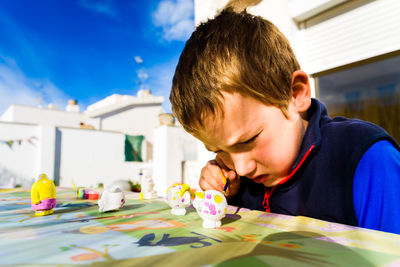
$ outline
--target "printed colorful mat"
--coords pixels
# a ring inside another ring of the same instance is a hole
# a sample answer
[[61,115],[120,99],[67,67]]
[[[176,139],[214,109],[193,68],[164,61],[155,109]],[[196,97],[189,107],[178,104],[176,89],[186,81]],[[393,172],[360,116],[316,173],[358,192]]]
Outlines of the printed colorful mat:
[[169,206],[161,200],[140,200],[137,193],[127,194],[127,202],[123,208],[117,212],[99,213],[96,200],[78,200],[75,193],[70,189],[57,187],[57,206],[51,216],[35,217],[30,207],[30,192],[22,189],[0,190],[0,265],[11,266],[80,266],[84,265],[107,266],[292,266],[400,266],[400,235],[368,230],[331,223],[304,217],[294,217],[241,209],[229,207],[227,216],[223,219],[221,227],[216,229],[203,229],[201,219],[193,208],[188,207],[186,216],[175,216],[170,213]]

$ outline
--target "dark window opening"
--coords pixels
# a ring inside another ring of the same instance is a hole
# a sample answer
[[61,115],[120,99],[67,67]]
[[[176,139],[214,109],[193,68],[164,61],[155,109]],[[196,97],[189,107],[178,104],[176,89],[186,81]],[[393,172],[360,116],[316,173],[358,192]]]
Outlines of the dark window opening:
[[385,59],[370,63],[323,75],[316,75],[318,86],[318,98],[327,105],[329,115],[332,117],[339,116],[344,116],[350,118],[356,118],[372,122],[382,127],[400,143],[400,55],[389,59]]

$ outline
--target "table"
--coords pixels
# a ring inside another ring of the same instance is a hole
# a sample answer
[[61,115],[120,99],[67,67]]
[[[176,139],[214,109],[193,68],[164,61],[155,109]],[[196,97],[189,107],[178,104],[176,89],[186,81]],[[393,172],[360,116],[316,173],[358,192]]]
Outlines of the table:
[[400,266],[400,235],[352,227],[299,216],[295,217],[242,209],[230,206],[220,228],[214,229],[204,229],[200,218],[192,207],[187,208],[188,212],[185,216],[177,216],[170,214],[169,206],[160,199],[154,200],[140,200],[138,193],[128,193],[126,205],[117,212],[99,213],[96,200],[78,200],[73,190],[68,188],[57,188],[57,206],[51,216],[35,217],[30,207],[30,195],[29,190],[20,189],[0,190],[0,265],[13,266],[80,266],[84,265],[105,266],[257,266]]

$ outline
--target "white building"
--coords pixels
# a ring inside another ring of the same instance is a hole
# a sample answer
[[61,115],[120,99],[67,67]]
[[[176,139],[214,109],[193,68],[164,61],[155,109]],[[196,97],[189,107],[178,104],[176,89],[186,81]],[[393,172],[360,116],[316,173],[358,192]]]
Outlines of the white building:
[[[0,119],[0,179],[0,185],[6,185],[13,181],[18,184],[29,186],[31,182],[39,173],[44,172],[62,186],[72,186],[72,182],[82,186],[95,186],[99,183],[105,183],[119,179],[133,179],[137,177],[140,168],[145,168],[151,166],[152,154],[153,132],[159,125],[158,115],[163,113],[162,107],[163,97],[152,96],[149,92],[139,91],[138,96],[129,96],[113,95],[91,105],[85,112],[80,113],[75,101],[71,101],[65,110],[57,110],[52,104],[47,108],[17,105],[11,105],[2,115]],[[144,135],[142,154],[145,162],[131,162],[125,160],[125,134],[132,135]]]
[[29,123],[68,127],[92,128],[97,130],[116,131],[131,135],[144,135],[147,141],[151,144],[153,141],[153,129],[159,124],[158,115],[165,112],[162,108],[162,104],[164,100],[162,96],[152,96],[149,90],[140,90],[136,96],[115,94],[88,106],[86,111],[79,113],[79,107],[74,100],[70,101],[64,110],[59,110],[51,104],[46,108],[30,106],[16,105],[12,105],[1,115],[0,120],[8,122]]
[[137,95],[137,97],[128,95],[119,95],[115,94],[107,97],[104,99],[89,106],[85,112],[85,115],[90,118],[97,121],[96,129],[104,130],[120,131],[132,135],[144,135],[149,142],[153,143],[153,129],[159,125],[158,115],[165,112],[161,106],[164,100],[162,96],[154,96],[150,94],[149,90],[140,90]]

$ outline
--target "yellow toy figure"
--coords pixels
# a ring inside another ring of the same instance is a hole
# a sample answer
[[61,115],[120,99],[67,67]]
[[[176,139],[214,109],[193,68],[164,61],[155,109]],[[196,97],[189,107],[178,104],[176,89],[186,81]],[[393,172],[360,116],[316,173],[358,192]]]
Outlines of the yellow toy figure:
[[49,180],[45,174],[40,174],[36,180],[33,184],[31,188],[31,206],[32,210],[36,211],[34,215],[39,216],[49,215],[53,213],[53,210],[56,206],[56,189],[53,181]]

